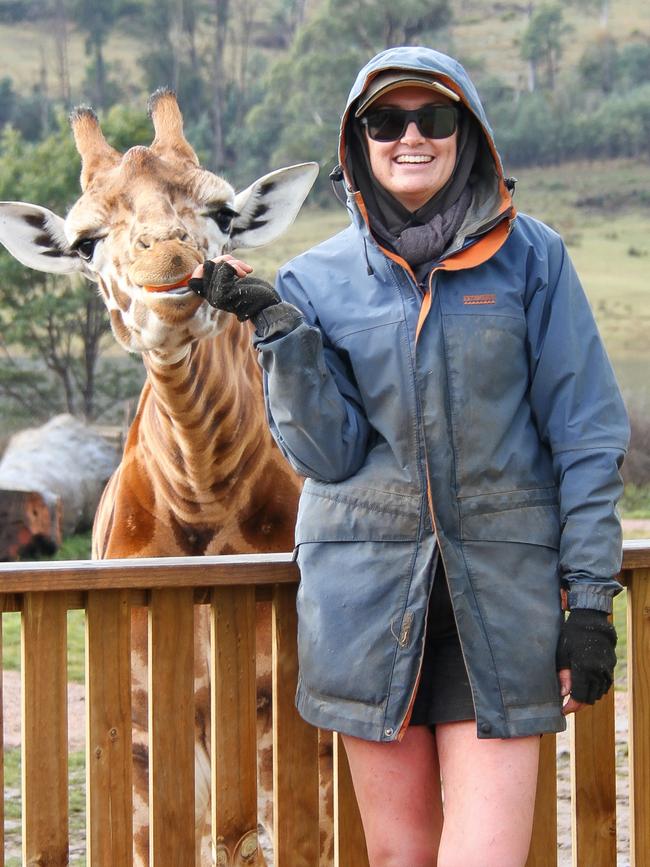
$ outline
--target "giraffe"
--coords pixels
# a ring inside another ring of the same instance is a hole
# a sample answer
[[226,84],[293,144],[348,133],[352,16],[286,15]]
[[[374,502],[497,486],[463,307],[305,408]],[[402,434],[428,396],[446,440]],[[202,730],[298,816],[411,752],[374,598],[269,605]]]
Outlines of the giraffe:
[[[214,309],[187,288],[187,280],[198,264],[235,248],[257,246],[273,240],[292,223],[317,175],[317,164],[306,163],[270,172],[238,194],[228,182],[203,168],[183,132],[182,116],[173,92],[162,89],[153,94],[148,105],[156,136],[149,147],[136,146],[121,154],[108,144],[92,109],[81,107],[70,115],[76,146],[82,160],[81,195],[64,219],[43,207],[24,203],[0,203],[0,240],[23,265],[51,273],[78,273],[95,282],[107,308],[114,337],[127,351],[141,353],[147,376],[119,466],[103,493],[93,528],[93,557],[106,558],[291,551],[296,508],[301,484],[271,439],[263,409],[260,369],[250,344],[250,330],[232,315]],[[146,669],[147,637],[146,609],[134,609],[132,624],[134,767],[134,863],[148,865],[146,730],[147,726]],[[201,845],[210,811],[208,614],[205,606],[197,606],[195,619],[196,786],[196,863],[201,864]],[[270,639],[262,636],[262,690],[270,691]],[[238,841],[223,841],[231,851],[229,864]],[[260,717],[268,735],[268,713],[261,711]],[[260,786],[270,788],[269,768]]]

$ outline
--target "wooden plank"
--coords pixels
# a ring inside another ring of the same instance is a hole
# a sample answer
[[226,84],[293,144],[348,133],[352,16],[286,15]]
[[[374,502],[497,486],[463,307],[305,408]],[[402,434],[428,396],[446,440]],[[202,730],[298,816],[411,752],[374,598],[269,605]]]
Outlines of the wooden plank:
[[630,820],[631,862],[634,867],[646,867],[650,862],[650,568],[634,571],[633,579],[628,587],[627,612],[628,643],[627,650],[628,655],[630,798]]
[[123,559],[96,561],[59,561],[9,564],[0,562],[0,588],[7,593],[16,592],[143,588],[204,587],[288,583],[297,583],[299,575],[292,554],[275,554]]
[[614,692],[613,687],[610,692],[593,706],[584,708],[574,715],[570,726],[572,805],[573,818],[572,827],[572,857],[574,866],[587,865],[591,867],[616,867],[617,856],[616,845],[616,773]]
[[23,734],[22,751],[23,831],[23,866],[34,867],[38,865],[68,865],[68,757],[67,734],[67,611],[61,594],[25,594],[22,618],[22,683],[21,687]]
[[194,867],[195,849],[195,815],[194,750],[195,732],[194,709],[194,612],[192,589],[152,590],[149,607],[149,781],[150,831],[150,867]]
[[86,711],[87,715],[86,758],[87,845],[90,865],[122,865],[128,867],[132,864],[133,830],[131,703],[130,614],[128,591],[92,591],[88,596],[86,611]]
[[211,624],[212,682],[212,718],[211,727],[213,766],[212,785],[212,833],[217,845],[216,856],[217,864],[238,865],[243,863],[264,864],[263,860],[254,860],[258,851],[257,818],[257,784],[255,626],[256,608],[254,587],[218,588],[212,592]]
[[276,586],[273,598],[273,737],[274,801],[274,843],[275,867],[313,867],[319,863],[319,799],[318,730],[302,721],[295,707],[295,695],[298,675],[297,642],[296,588],[289,586]]
[[533,827],[530,851],[525,867],[557,867],[557,777],[556,738],[555,734],[546,734],[541,737],[539,766]]
[[650,568],[650,539],[640,539],[638,540],[626,540],[623,544],[623,560],[622,567],[624,570],[645,569]]
[[334,785],[334,867],[368,867],[368,857],[364,833],[348,762],[342,739],[339,735],[335,733],[333,745]]
[[[0,586],[3,592],[10,593],[45,591],[138,588],[146,589],[179,586],[199,587],[258,584],[297,583],[300,575],[291,553],[274,554],[126,559],[98,561],[67,561],[24,563],[0,563]],[[650,568],[650,540],[629,540],[624,543],[623,570],[619,578],[625,584],[632,569]]]

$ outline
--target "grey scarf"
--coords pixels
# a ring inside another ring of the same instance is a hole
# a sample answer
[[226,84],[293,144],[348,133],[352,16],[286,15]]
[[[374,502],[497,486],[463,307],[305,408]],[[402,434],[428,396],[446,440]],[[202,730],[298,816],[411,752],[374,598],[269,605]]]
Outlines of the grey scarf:
[[443,212],[435,214],[425,225],[406,227],[394,241],[395,251],[413,267],[438,259],[447,248],[453,240],[461,226],[472,198],[472,188],[467,184],[456,201]]

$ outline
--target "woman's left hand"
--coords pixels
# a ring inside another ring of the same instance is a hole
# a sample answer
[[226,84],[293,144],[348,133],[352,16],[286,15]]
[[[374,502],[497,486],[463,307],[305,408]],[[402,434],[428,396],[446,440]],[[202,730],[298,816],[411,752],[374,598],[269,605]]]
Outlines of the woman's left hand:
[[593,704],[609,690],[612,684],[616,659],[615,649],[617,638],[614,626],[609,622],[607,613],[603,611],[577,608],[571,611],[562,625],[556,655],[556,665],[562,696],[570,696],[563,708],[564,715],[578,710],[585,704]]
[[560,685],[560,693],[563,698],[569,697],[564,703],[562,708],[562,712],[565,716],[578,711],[585,707],[585,703],[577,701],[571,697],[571,669],[562,669],[557,672]]

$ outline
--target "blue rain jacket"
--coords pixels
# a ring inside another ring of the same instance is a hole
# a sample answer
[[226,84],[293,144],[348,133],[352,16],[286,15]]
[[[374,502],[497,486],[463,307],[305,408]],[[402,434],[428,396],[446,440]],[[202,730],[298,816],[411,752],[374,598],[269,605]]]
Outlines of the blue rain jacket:
[[480,122],[484,132],[481,178],[464,224],[447,252],[420,287],[406,263],[379,247],[369,231],[359,193],[348,189],[352,226],[285,265],[276,284],[285,302],[268,309],[259,322],[256,341],[264,371],[269,421],[278,444],[293,466],[306,477],[296,529],[296,551],[302,577],[298,595],[300,673],[296,706],[309,723],[367,739],[389,741],[403,736],[418,682],[436,542],[443,560],[474,701],[479,737],[515,737],[564,729],[554,653],[562,620],[561,587],[568,592],[568,605],[610,611],[621,559],[621,530],[615,507],[622,488],[619,470],[628,440],[628,425],[622,400],[589,306],[560,236],[539,221],[514,212],[492,136],[474,87],[460,64],[430,48],[387,49],[360,72],[342,121],[340,160],[346,166],[345,130],[350,107],[375,72],[388,68],[429,70],[458,93]]

